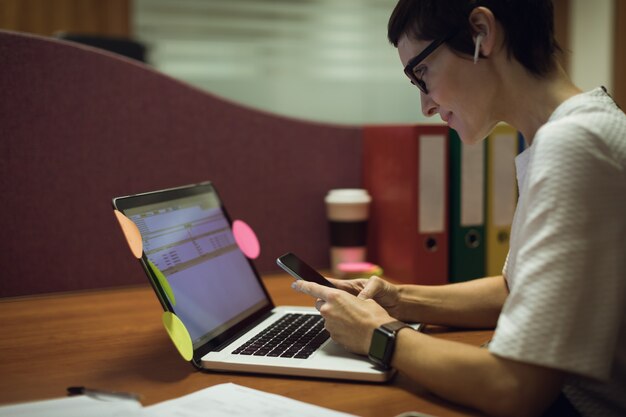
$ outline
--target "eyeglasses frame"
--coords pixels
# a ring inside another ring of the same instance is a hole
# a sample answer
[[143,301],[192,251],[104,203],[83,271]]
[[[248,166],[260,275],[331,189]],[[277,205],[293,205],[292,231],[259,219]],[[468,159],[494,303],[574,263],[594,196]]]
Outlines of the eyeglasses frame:
[[424,81],[416,77],[414,72],[414,68],[431,54],[441,45],[456,35],[450,35],[445,37],[437,39],[433,41],[421,52],[416,56],[410,59],[404,69],[404,72],[414,85],[420,89],[423,93],[427,95],[429,94],[428,90]]

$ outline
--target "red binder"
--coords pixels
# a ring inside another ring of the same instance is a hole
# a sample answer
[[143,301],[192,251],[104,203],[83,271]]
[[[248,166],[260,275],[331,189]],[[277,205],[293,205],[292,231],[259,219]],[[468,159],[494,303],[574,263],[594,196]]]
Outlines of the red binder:
[[364,127],[363,172],[364,186],[372,197],[369,227],[368,245],[369,257],[383,268],[385,276],[400,282],[420,284],[446,284],[448,278],[448,127],[441,125],[406,126],[368,126]]

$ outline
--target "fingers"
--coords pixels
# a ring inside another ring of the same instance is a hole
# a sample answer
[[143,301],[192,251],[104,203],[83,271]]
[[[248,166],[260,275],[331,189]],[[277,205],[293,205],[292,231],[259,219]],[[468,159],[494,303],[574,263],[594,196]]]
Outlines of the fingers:
[[327,300],[330,293],[337,290],[317,284],[312,282],[308,282],[303,280],[298,280],[293,282],[291,286],[295,290],[319,299],[323,300]]
[[368,281],[364,287],[359,293],[357,297],[364,300],[374,298],[384,287],[384,281],[379,278],[373,275]]
[[326,279],[334,285],[339,288],[340,287],[344,287],[345,281],[346,280],[343,280],[326,276],[325,277]]
[[357,280],[345,280],[333,278],[327,278],[329,282],[330,282],[338,288],[354,295],[358,294],[359,290]]

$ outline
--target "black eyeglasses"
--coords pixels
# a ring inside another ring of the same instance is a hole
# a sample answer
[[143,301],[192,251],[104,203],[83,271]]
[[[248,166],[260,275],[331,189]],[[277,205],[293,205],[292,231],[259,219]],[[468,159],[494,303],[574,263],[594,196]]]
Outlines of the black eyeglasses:
[[442,44],[454,36],[454,35],[438,39],[437,39],[430,43],[421,53],[409,60],[404,69],[404,73],[408,76],[412,83],[420,89],[425,95],[429,94],[426,84],[421,78],[423,73],[422,71],[415,71],[416,67]]

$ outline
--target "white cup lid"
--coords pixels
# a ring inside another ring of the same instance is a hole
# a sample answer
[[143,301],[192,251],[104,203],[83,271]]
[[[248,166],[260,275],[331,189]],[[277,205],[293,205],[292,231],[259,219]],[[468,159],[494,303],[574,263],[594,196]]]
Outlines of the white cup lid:
[[371,198],[367,190],[363,189],[333,189],[328,192],[325,198],[326,203],[340,204],[345,203],[345,204],[358,203],[371,203]]

